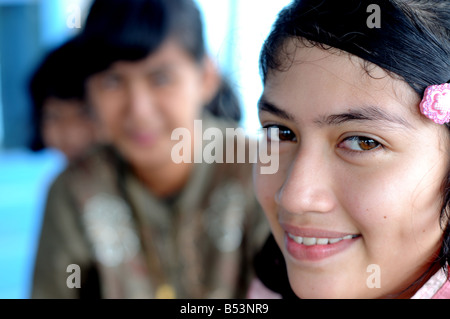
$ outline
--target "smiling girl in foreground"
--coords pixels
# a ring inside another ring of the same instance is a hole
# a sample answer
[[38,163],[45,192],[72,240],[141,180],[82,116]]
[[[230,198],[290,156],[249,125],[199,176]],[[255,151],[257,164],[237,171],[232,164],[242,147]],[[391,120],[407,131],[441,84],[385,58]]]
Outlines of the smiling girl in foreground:
[[[371,28],[368,24],[370,1],[303,0],[294,2],[280,14],[263,48],[260,61],[264,85],[264,91],[259,103],[260,120],[263,128],[279,128],[279,135],[268,134],[269,139],[279,139],[280,170],[274,175],[255,174],[256,192],[270,222],[274,238],[283,255],[290,285],[297,297],[308,298],[450,298],[450,284],[447,278],[450,240],[448,211],[450,202],[449,182],[450,144],[449,123],[450,101],[450,14],[450,1],[378,1],[382,28]],[[378,285],[370,285],[370,276],[378,276]],[[262,278],[266,284],[273,278]]]

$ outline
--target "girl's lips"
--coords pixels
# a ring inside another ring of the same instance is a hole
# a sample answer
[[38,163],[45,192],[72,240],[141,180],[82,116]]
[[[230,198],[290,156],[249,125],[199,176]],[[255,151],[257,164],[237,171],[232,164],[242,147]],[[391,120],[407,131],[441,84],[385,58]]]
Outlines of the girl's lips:
[[319,261],[337,254],[345,250],[354,244],[361,237],[359,234],[355,234],[315,229],[304,229],[285,225],[281,225],[285,231],[285,246],[288,253],[295,259],[299,261],[308,261],[312,262]]
[[350,236],[350,238],[343,239],[333,238],[335,239],[327,238],[329,239],[324,238],[306,237],[302,238],[303,243],[300,243],[292,237],[293,235],[286,233],[285,236],[285,247],[289,254],[295,259],[299,261],[308,261],[313,262],[320,261],[337,254],[345,250],[354,244],[361,236],[358,235]]
[[142,146],[149,146],[154,145],[157,140],[157,134],[144,132],[135,132],[129,134],[130,139],[135,143]]
[[348,235],[341,237],[337,238],[333,237],[332,238],[322,237],[302,237],[293,235],[289,233],[287,233],[288,236],[296,242],[296,243],[301,244],[308,246],[317,245],[323,245],[334,244],[340,241],[352,239],[357,237],[360,235]]
[[289,233],[295,236],[304,237],[327,238],[341,238],[350,235],[356,235],[355,233],[347,232],[340,232],[321,229],[309,228],[302,228],[283,223],[280,223],[281,227],[283,228],[286,233]]

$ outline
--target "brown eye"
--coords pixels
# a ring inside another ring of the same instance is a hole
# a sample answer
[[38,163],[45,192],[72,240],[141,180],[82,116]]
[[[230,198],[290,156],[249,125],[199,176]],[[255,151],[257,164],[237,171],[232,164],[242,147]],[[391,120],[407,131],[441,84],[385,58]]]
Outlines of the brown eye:
[[267,130],[267,136],[268,140],[275,141],[284,141],[294,142],[298,141],[294,133],[288,128],[284,126],[278,125],[269,125],[263,128]]
[[360,140],[359,144],[361,148],[362,149],[366,151],[369,150],[376,148],[379,144],[375,141],[371,139],[363,139],[365,140]]
[[342,142],[339,145],[340,148],[345,148],[354,151],[369,151],[377,148],[382,145],[381,144],[373,139],[365,137],[359,136],[353,136],[346,139]]
[[171,76],[166,72],[158,72],[156,73],[151,75],[151,83],[155,86],[164,86],[170,83],[171,83]]
[[102,74],[102,75],[99,79],[100,88],[104,90],[112,90],[117,88],[121,85],[122,79],[119,74],[111,73],[104,73],[106,74]]

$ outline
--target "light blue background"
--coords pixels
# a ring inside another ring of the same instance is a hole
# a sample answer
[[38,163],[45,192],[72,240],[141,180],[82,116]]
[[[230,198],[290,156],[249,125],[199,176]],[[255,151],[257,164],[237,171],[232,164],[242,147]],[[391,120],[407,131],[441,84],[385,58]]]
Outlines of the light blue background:
[[50,150],[34,153],[24,150],[14,150],[10,151],[1,151],[0,156],[0,298],[29,298],[30,284],[36,248],[41,222],[45,196],[48,186],[55,176],[65,166],[65,161],[60,153]]

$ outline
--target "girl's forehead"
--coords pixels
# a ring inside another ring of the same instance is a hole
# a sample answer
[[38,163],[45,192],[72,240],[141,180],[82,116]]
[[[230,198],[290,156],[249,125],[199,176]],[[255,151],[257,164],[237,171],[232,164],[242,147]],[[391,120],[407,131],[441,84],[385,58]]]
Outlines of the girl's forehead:
[[349,53],[332,48],[326,49],[315,46],[311,47],[299,46],[292,42],[285,50],[284,65],[276,70],[269,70],[265,83],[263,96],[278,103],[285,105],[300,104],[305,98],[311,103],[326,103],[330,106],[342,104],[343,107],[350,106],[349,104],[399,107],[415,116],[419,116],[418,106],[420,99],[414,91],[405,81],[394,75],[389,74],[381,68]]
[[[387,72],[381,68],[356,56],[335,48],[323,48],[316,46],[306,46],[297,44],[294,40],[290,40],[283,49],[279,51],[278,57],[280,68],[269,70],[268,76],[268,80],[275,81],[288,77],[309,81],[311,77],[330,79],[328,81],[345,82],[351,85],[356,85],[361,86],[366,85],[375,88],[384,88],[389,76]],[[381,81],[371,81],[378,78]],[[312,70],[312,72],[307,71]]]

